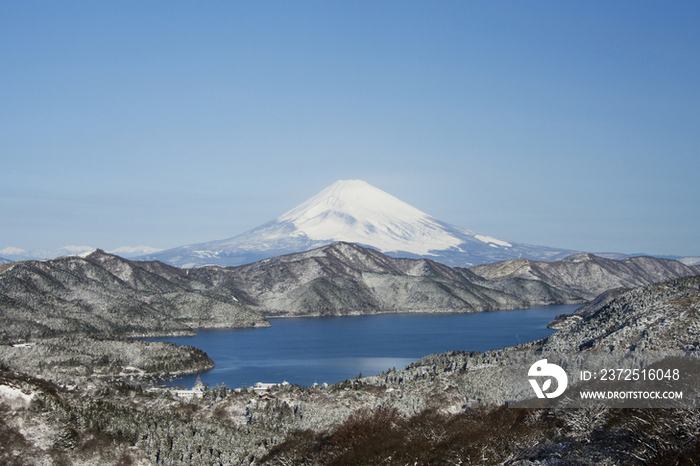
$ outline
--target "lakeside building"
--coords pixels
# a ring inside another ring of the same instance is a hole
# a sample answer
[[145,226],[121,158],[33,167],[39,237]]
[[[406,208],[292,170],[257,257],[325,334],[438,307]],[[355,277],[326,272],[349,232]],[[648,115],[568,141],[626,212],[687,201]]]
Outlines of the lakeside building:
[[265,392],[269,391],[271,388],[279,386],[287,386],[290,384],[286,381],[281,382],[283,383],[267,383],[259,382],[255,384],[254,388],[253,388],[256,393]]
[[172,390],[172,393],[179,398],[202,398],[204,394],[204,386],[199,377],[198,376],[196,382],[194,386],[191,390]]

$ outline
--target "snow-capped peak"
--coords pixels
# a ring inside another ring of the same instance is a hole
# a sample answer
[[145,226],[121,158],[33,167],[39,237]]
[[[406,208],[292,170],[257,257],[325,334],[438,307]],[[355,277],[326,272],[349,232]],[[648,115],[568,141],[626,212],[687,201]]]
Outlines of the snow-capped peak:
[[333,242],[349,242],[371,247],[393,256],[406,257],[428,257],[449,265],[468,266],[522,257],[540,260],[551,260],[569,255],[573,252],[501,240],[444,223],[379,189],[361,180],[340,181],[333,184],[302,204],[271,221],[237,236],[226,239],[184,246],[140,257],[149,260],[159,260],[185,268],[211,264],[222,265],[239,265],[289,253],[306,251]]
[[361,180],[345,181],[341,179],[302,204],[277,218],[277,222],[291,222],[296,228],[293,236],[304,235],[313,241],[343,241],[370,245],[384,252],[403,251],[419,255],[428,254],[430,250],[442,250],[457,246],[463,241],[446,232],[445,225],[427,214],[377,188]]

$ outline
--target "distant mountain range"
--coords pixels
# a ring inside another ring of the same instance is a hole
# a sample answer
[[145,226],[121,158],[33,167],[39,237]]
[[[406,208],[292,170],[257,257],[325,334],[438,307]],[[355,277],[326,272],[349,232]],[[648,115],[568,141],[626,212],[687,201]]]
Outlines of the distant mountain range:
[[700,273],[700,268],[687,266],[677,261],[647,257],[636,257],[619,261],[583,254],[552,262],[537,262],[520,259],[470,269],[448,266],[431,260],[394,258],[356,244],[339,242],[304,252],[281,256],[237,267],[224,268],[217,266],[182,269],[155,261],[131,261],[99,250],[85,256],[72,256],[40,261],[29,261],[0,265],[0,342],[78,333],[115,335],[186,334],[199,327],[245,327],[269,325],[265,316],[310,316],[412,312],[478,312],[494,310],[527,308],[535,305],[584,303],[609,290],[636,286]]
[[[87,246],[66,246],[59,249],[37,249],[29,251],[13,247],[6,247],[0,251],[0,264],[9,262],[27,260],[40,260],[73,255],[86,255],[96,250],[98,248]],[[154,254],[163,250],[145,246],[139,246],[135,247],[120,247],[106,252],[118,255],[125,258],[133,258],[147,254]]]

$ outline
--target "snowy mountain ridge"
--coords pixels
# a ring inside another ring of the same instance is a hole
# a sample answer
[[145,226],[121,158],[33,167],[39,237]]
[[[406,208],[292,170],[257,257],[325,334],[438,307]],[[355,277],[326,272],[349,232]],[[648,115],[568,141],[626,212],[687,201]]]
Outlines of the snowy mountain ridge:
[[285,254],[304,251],[334,242],[349,242],[376,249],[390,256],[415,258],[426,257],[451,266],[467,267],[479,264],[522,257],[537,260],[556,260],[577,252],[511,242],[483,235],[447,224],[417,209],[389,194],[361,180],[340,180],[298,206],[269,222],[232,238],[180,247],[140,257],[149,260],[158,260],[174,265],[187,268],[205,265],[235,266]]
[[[84,256],[94,252],[97,248],[86,246],[78,246],[73,245],[55,249],[36,249],[29,251],[14,247],[6,247],[0,251],[0,256],[12,261],[52,259],[58,257],[77,255]],[[163,250],[145,246],[130,247],[126,246],[107,251],[107,252],[119,255],[126,258],[131,258],[147,254],[153,254]]]

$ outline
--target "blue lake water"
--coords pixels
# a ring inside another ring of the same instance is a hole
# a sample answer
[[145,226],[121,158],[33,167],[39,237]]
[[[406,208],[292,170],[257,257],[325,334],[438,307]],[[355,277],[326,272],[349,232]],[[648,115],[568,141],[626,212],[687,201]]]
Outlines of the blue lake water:
[[[271,327],[254,329],[198,329],[197,336],[149,339],[197,347],[206,352],[216,365],[214,369],[200,375],[202,381],[213,386],[225,382],[228,388],[250,386],[258,382],[281,382],[285,380],[292,384],[307,385],[339,382],[360,375],[375,375],[393,367],[400,369],[426,355],[454,350],[465,351],[486,351],[542,338],[552,333],[546,326],[557,314],[573,312],[578,306],[570,305],[470,314],[386,314],[362,316],[283,318],[270,319]],[[197,375],[179,377],[167,384],[172,385],[193,386]]]

